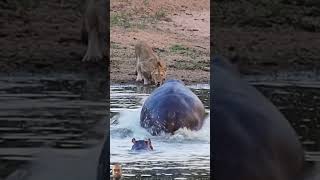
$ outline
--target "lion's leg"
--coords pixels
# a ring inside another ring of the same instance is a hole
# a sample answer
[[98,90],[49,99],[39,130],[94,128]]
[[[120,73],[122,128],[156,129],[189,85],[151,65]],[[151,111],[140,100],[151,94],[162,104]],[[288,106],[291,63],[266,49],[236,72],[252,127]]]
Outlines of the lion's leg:
[[143,77],[144,83],[144,85],[146,85],[150,84],[149,80],[147,79],[149,78]]
[[146,85],[150,84],[149,77],[148,79],[148,74],[145,72],[144,71],[141,75],[143,79],[144,85]]
[[96,4],[92,1],[91,0],[88,4],[87,12],[85,14],[84,18],[85,27],[88,33],[88,45],[86,53],[82,60],[82,61],[99,60],[103,58],[103,54],[102,49],[100,45],[101,43],[99,37],[100,39],[99,28],[99,20],[97,12]]
[[140,60],[139,55],[138,57],[137,52],[135,52],[136,64],[135,74],[137,75],[138,73],[139,64]]
[[137,71],[137,76],[136,81],[139,82],[137,81],[142,81],[144,79],[142,79],[140,71]]
[[137,63],[136,70],[137,76],[136,81],[142,81],[143,80],[140,67],[139,62],[139,58],[137,58]]
[[98,60],[102,59],[103,55],[101,51],[101,49],[99,43],[98,32],[94,29],[93,29],[89,32],[88,47],[86,53],[82,60],[83,61]]

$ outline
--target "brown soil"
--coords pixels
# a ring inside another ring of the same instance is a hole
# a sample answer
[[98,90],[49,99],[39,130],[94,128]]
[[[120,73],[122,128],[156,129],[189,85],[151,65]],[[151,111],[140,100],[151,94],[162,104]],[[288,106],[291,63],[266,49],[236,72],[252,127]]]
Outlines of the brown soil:
[[137,41],[142,40],[148,42],[151,46],[155,48],[158,55],[166,61],[168,68],[168,78],[182,79],[185,83],[208,83],[209,77],[210,35],[210,26],[209,21],[210,16],[209,1],[205,0],[197,1],[186,0],[180,1],[171,1],[167,0],[163,1],[150,0],[140,1],[136,0],[130,1],[123,0],[119,1],[112,0],[111,3],[111,48],[110,55],[111,65],[110,69],[111,73],[111,83],[123,83],[134,82],[135,78],[135,67],[134,46]]
[[317,71],[320,67],[320,9],[320,3],[315,1],[300,0],[296,1],[277,0],[257,2],[250,0],[235,1],[227,0],[218,0],[213,3],[212,25],[213,33],[213,55],[222,55],[228,57],[238,56],[240,64],[240,68],[243,73],[250,74],[268,74],[275,71]]
[[97,67],[101,73],[106,72],[105,62],[89,63],[80,62],[86,50],[86,45],[82,44],[80,40],[81,24],[81,19],[83,8],[83,0],[79,1],[73,0],[64,0],[64,4],[61,4],[62,0],[44,1],[30,0],[24,1],[4,1],[0,2],[0,26],[1,30],[0,35],[0,56],[1,60],[0,65],[0,69],[1,73],[5,73],[14,74],[18,72],[37,73],[74,73],[83,72],[90,67]]
[[[58,81],[62,73],[74,74],[87,78],[91,78],[96,82],[103,81],[103,86],[107,76],[106,71],[106,61],[82,63],[81,61],[87,46],[81,43],[81,19],[83,0],[65,0],[62,6],[59,0],[44,1],[34,0],[24,0],[6,1],[0,1],[0,75],[5,77],[9,75],[14,76],[32,75],[36,77],[40,75],[53,75]],[[22,165],[25,161],[6,160],[0,157],[0,179],[4,178]],[[103,89],[104,98],[106,87],[96,89]],[[2,140],[0,146],[6,147]]]

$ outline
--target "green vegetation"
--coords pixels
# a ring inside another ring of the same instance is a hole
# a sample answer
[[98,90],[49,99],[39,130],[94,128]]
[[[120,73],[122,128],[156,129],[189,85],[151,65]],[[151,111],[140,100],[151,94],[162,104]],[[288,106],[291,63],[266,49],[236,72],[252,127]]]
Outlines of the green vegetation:
[[187,47],[186,47],[182,45],[176,44],[174,45],[169,48],[170,50],[170,52],[182,54],[188,53],[187,52],[191,50]]
[[39,6],[40,2],[40,0],[11,0],[13,1],[9,1],[5,3],[3,3],[3,6],[8,8],[9,9],[20,10],[25,11],[29,10],[33,8],[37,8]]
[[175,44],[170,47],[169,46],[169,51],[172,53],[178,54],[184,56],[185,56],[192,61],[176,61],[174,65],[173,66],[178,69],[185,69],[189,70],[196,69],[200,69],[206,71],[208,71],[210,66],[209,61],[203,60],[195,60],[202,56],[203,52],[197,50],[192,48],[186,47],[182,45],[178,44]]
[[174,65],[173,66],[178,69],[186,70],[190,70],[199,69],[207,71],[208,70],[210,65],[209,66],[209,62],[205,61],[197,61],[193,60],[195,61],[176,61]]
[[121,49],[120,45],[114,42],[111,42],[110,45],[111,45],[111,49]]
[[126,28],[130,28],[132,25],[129,18],[130,14],[124,13],[120,12],[122,13],[119,13],[111,14],[110,21],[110,25],[113,26],[120,26]]
[[[144,29],[150,24],[154,24],[163,19],[166,18],[166,12],[163,8],[159,10],[153,14],[150,14],[146,13],[142,15],[138,16],[142,11],[144,11],[139,8],[135,7],[133,11],[131,12],[119,12],[111,13],[110,21],[110,25],[113,26],[118,26],[126,28],[131,28],[135,27],[140,29]],[[149,3],[149,0],[144,0],[144,3]]]
[[161,9],[154,14],[154,19],[156,20],[160,20],[166,17],[166,12],[162,9]]
[[149,0],[144,0],[144,5],[147,6],[149,5]]
[[174,45],[169,48],[170,52],[183,55],[191,57],[193,59],[195,59],[200,52],[197,51],[197,50],[187,47],[183,46],[183,45],[176,44]]

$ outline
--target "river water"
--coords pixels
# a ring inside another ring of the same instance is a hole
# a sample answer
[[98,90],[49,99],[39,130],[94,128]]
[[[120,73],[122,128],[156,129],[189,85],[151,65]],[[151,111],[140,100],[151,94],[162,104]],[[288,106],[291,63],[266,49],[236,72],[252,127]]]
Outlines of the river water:
[[[97,140],[97,135],[91,129],[98,121],[106,121],[107,106],[104,94],[100,94],[91,89],[103,89],[103,87],[92,87],[87,79],[78,75],[40,76],[26,76],[9,77],[1,76],[0,82],[0,179],[4,177],[32,159],[44,146],[63,152],[68,152],[72,154],[73,150],[85,150],[90,145],[90,141]],[[139,111],[144,100],[153,90],[153,88],[131,85],[112,85],[111,90],[111,117],[110,121],[111,147],[111,163],[120,162],[123,168],[125,177],[129,179],[148,179],[160,177],[170,179],[209,179],[210,144],[209,135],[210,114],[209,109],[209,85],[195,85],[191,87],[204,103],[207,109],[208,117],[203,129],[197,132],[193,132],[182,129],[173,136],[152,137],[143,129],[139,125]],[[306,161],[311,162],[320,162],[320,157],[320,88],[319,79],[309,81],[291,80],[286,79],[278,81],[265,79],[251,79],[247,79],[267,96],[286,116],[297,132],[306,151]],[[155,151],[150,153],[130,154],[132,136],[138,139],[151,137]]]
[[[123,174],[126,179],[138,178],[151,179],[163,178],[168,179],[210,179],[210,121],[209,98],[209,85],[199,85],[189,86],[194,93],[202,100],[206,108],[207,116],[203,128],[199,131],[192,131],[185,129],[180,129],[173,135],[164,134],[160,136],[151,136],[144,128],[140,127],[140,113],[143,102],[147,98],[154,88],[131,85],[119,86],[113,85],[110,92],[111,106],[110,133],[111,137],[110,142],[111,164],[118,163],[122,164]],[[150,138],[153,144],[154,152],[134,153],[130,151],[132,145],[131,141],[133,137],[137,139],[141,139]]]
[[300,72],[298,73],[288,73],[278,74],[275,76],[262,76],[246,77],[247,81],[248,81],[265,95],[269,99],[274,103],[277,108],[282,112],[296,131],[301,143],[305,150],[305,158],[308,163],[307,164],[313,165],[316,163],[320,168],[320,95],[320,76],[311,72]]
[[[0,179],[5,177],[31,160],[44,151],[43,148],[51,148],[62,153],[59,164],[60,168],[64,166],[63,157],[68,157],[64,153],[71,154],[75,151],[88,149],[92,144],[104,135],[104,133],[95,132],[91,130],[96,124],[102,121],[106,121],[107,107],[105,95],[97,90],[93,92],[93,89],[102,89],[98,81],[97,86],[93,86],[90,79],[77,75],[67,74],[63,75],[58,75],[47,76],[35,75],[26,75],[11,77],[0,77]],[[52,161],[57,158],[51,158]],[[94,157],[99,155],[91,155]],[[72,166],[76,169],[77,166]],[[47,164],[54,164],[52,162]]]

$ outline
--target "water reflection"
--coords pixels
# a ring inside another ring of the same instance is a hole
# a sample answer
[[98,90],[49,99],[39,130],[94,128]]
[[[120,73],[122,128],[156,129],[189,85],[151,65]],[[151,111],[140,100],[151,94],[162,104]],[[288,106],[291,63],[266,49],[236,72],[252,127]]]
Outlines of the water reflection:
[[[59,79],[48,77],[34,77],[1,77],[0,82],[0,178],[3,178],[29,160],[33,159],[34,155],[40,152],[43,147],[50,147],[62,150],[65,149],[81,149],[90,147],[93,141],[103,136],[102,132],[95,132],[92,128],[100,121],[106,121],[107,109],[104,92],[100,91],[103,87],[99,87],[103,84],[103,80],[96,79],[96,83],[94,87],[92,81],[85,79],[74,78],[73,76],[59,77]],[[93,93],[94,89],[98,89]]]
[[251,84],[253,84],[267,97],[274,103],[285,116],[289,121],[293,127],[297,132],[300,140],[302,144],[306,151],[306,161],[320,161],[320,96],[320,90],[317,82],[302,83],[286,82],[269,83],[265,82],[255,82]]

